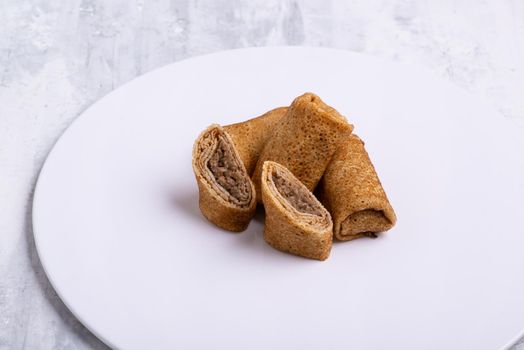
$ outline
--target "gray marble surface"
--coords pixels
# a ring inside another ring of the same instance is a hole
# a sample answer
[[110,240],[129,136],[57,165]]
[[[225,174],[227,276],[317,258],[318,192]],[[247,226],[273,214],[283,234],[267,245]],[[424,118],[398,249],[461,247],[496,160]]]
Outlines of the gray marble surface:
[[[520,0],[448,0],[434,1],[394,0],[309,1],[273,0],[242,1],[238,0],[183,0],[131,1],[71,0],[41,1],[1,0],[0,5],[0,199],[0,349],[104,349],[104,345],[82,326],[63,305],[46,278],[35,251],[31,227],[31,200],[35,182],[46,155],[63,130],[88,106],[115,88],[139,75],[171,62],[201,54],[239,47],[275,45],[302,45],[335,47],[423,65],[492,104],[500,113],[500,117],[524,121],[524,2]],[[523,341],[512,349],[524,349]]]

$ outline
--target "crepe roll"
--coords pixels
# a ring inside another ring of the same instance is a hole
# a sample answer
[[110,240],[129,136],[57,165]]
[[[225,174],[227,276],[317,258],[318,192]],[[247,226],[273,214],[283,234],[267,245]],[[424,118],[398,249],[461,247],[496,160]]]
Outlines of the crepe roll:
[[266,215],[265,219],[264,238],[267,243],[278,250],[313,259],[324,260],[328,258],[332,246],[333,224],[329,213],[309,190],[285,167],[272,161],[266,161],[263,166],[262,177],[262,197]]
[[192,155],[192,164],[199,190],[199,206],[202,213],[209,221],[222,228],[230,231],[239,232],[246,229],[255,212],[256,200],[254,186],[243,164],[231,138],[219,125],[212,125],[200,134],[194,145]]
[[334,235],[338,240],[346,241],[364,237],[376,237],[378,233],[386,231],[393,227],[396,222],[396,216],[383,188],[377,174],[361,139],[355,135],[351,135],[339,148],[328,166],[319,187],[321,200],[331,214],[334,222]]
[[275,126],[285,114],[287,107],[279,107],[268,112],[258,117],[243,122],[225,126],[224,129],[231,137],[234,143],[248,174],[251,175],[255,168],[256,164],[264,145],[271,134]]
[[294,100],[280,121],[274,128],[261,153],[252,177],[255,185],[258,200],[260,201],[260,182],[263,165],[266,161],[274,161],[286,167],[311,191],[315,188],[322,176],[331,158],[335,152],[341,140],[347,139],[352,131],[353,127],[346,119],[333,108],[327,105],[317,96],[311,93],[307,93]]

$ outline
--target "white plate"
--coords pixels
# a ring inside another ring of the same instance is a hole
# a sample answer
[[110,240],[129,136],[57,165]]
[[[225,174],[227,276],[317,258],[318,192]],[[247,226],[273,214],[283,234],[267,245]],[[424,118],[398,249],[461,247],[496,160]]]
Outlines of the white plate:
[[[522,131],[461,91],[421,69],[336,50],[305,48],[265,48],[230,51],[186,60],[149,73],[120,88],[90,107],[62,136],[47,159],[36,188],[33,217],[35,238],[43,267],[63,301],[84,324],[110,346],[126,349],[494,349],[505,344],[524,328],[524,233],[524,169]],[[197,189],[191,169],[191,149],[195,136],[209,124],[237,122],[291,102],[295,96],[312,90],[348,117],[365,143],[399,218],[398,225],[381,238],[334,244],[330,259],[322,263],[277,252],[263,242],[263,216],[259,213],[246,232],[238,235],[217,229],[200,216],[197,201]]]

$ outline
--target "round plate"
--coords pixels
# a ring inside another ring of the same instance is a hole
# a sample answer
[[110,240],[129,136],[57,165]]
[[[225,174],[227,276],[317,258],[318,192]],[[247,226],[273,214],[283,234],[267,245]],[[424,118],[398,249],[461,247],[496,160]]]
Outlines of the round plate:
[[[63,301],[81,321],[107,344],[122,349],[350,349],[494,349],[504,345],[524,327],[523,229],[524,185],[523,132],[465,93],[421,69],[338,50],[306,48],[265,48],[230,51],[186,60],[149,73],[121,87],[90,107],[60,138],[43,167],[35,193],[33,217],[36,244],[44,269]],[[290,102],[305,91],[312,91],[346,115],[364,141],[399,219],[396,227],[381,237],[334,244],[330,258],[322,263],[278,252],[263,242],[263,214],[259,212],[246,231],[239,235],[221,230],[208,223],[199,212],[197,188],[191,168],[191,148],[198,133],[211,123],[226,124],[241,121]]]

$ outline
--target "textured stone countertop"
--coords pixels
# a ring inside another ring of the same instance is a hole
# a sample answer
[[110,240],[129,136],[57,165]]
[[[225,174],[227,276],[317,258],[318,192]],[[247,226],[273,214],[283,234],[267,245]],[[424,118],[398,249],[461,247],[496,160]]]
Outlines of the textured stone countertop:
[[[239,47],[278,45],[299,45],[335,47],[405,62],[416,62],[489,102],[500,112],[500,117],[524,121],[524,0],[438,0],[433,1],[395,0],[303,1],[281,0],[204,0],[112,1],[90,0],[2,0],[0,4],[0,198],[0,349],[100,349],[106,347],[79,323],[58,298],[45,276],[35,250],[31,228],[31,209],[32,194],[37,175],[50,148],[67,126],[88,106],[122,84],[157,67],[192,56]],[[512,349],[524,349],[523,342]]]

